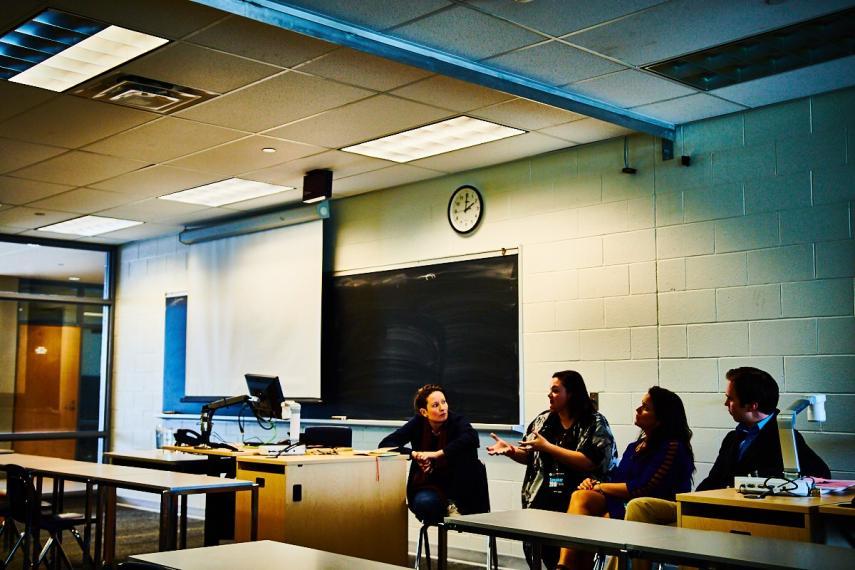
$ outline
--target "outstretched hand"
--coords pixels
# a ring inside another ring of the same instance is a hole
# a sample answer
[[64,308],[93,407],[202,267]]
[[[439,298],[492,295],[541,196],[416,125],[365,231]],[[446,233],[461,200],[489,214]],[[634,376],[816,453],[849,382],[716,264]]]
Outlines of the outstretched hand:
[[513,452],[514,446],[501,438],[494,433],[489,433],[496,443],[486,447],[486,449],[489,455],[507,455]]
[[536,451],[543,452],[548,451],[548,449],[552,444],[545,438],[541,436],[537,430],[534,430],[531,435],[530,439],[521,441],[519,445],[522,448],[527,450],[530,449]]

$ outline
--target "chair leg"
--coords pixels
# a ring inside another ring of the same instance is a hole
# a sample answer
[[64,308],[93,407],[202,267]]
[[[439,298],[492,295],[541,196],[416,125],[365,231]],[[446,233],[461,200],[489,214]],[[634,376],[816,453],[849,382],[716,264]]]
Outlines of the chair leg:
[[420,569],[421,555],[423,543],[424,531],[424,527],[422,526],[419,531],[419,534],[417,542],[417,547],[416,551],[414,569],[419,570]]
[[496,540],[496,536],[488,536],[488,551],[487,568],[490,570],[498,570],[498,556]]
[[431,570],[432,566],[430,550],[428,532],[428,525],[423,526],[424,538],[424,542],[425,556],[428,570]]
[[26,532],[22,532],[18,534],[17,540],[11,550],[5,559],[3,563],[3,569],[5,569],[9,564],[17,551],[21,547],[26,537]]

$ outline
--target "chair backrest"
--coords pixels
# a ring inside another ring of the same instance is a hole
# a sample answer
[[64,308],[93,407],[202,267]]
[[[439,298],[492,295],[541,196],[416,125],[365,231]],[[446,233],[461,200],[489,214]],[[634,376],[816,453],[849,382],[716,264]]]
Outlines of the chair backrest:
[[35,491],[30,474],[23,468],[17,465],[10,464],[5,467],[7,475],[7,497],[10,515],[14,519],[20,522],[26,522],[30,514],[29,506]]
[[352,431],[350,427],[338,426],[317,426],[315,427],[307,427],[301,439],[301,443],[308,445],[320,445],[324,447],[352,447]]

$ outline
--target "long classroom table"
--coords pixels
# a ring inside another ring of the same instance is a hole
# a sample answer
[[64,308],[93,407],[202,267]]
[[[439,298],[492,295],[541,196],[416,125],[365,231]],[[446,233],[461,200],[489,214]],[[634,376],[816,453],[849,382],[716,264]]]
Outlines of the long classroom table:
[[705,567],[713,565],[771,570],[800,570],[820,567],[830,570],[849,570],[852,566],[853,555],[851,549],[776,539],[690,529],[530,509],[523,509],[472,515],[446,517],[439,530],[439,569],[444,570],[447,566],[447,531],[459,531],[533,543],[535,557],[540,559],[540,548],[545,545],[570,547],[618,556],[620,568],[626,568],[629,560],[636,557],[668,562]]
[[[257,537],[258,488],[255,482],[131,467],[86,462],[14,453],[0,456],[0,469],[10,465],[17,465],[27,470],[37,479],[35,505],[41,501],[41,479],[47,477],[55,479],[54,491],[62,493],[62,481],[69,480],[87,484],[87,502],[93,485],[98,487],[97,514],[95,518],[96,528],[95,559],[97,564],[113,565],[115,558],[116,502],[117,488],[160,494],[160,509],[159,550],[174,550],[179,544],[178,529],[186,529],[186,496],[191,494],[229,492],[248,490],[251,494],[250,536],[253,541]],[[180,521],[178,520],[179,498],[184,498]]]

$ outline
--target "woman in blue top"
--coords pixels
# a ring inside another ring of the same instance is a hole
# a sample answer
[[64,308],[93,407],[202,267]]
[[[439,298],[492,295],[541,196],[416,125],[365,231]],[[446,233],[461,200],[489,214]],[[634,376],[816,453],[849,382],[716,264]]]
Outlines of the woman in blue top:
[[[618,466],[612,473],[610,482],[602,482],[590,478],[583,481],[572,495],[567,513],[616,518],[624,518],[626,502],[637,497],[653,497],[674,500],[675,494],[690,491],[694,466],[694,459],[690,441],[692,433],[689,428],[683,403],[677,394],[663,388],[655,386],[649,389],[636,411],[635,424],[642,430],[639,438],[627,447]],[[590,552],[562,549],[557,569],[570,568],[574,570],[593,567],[593,556]]]

